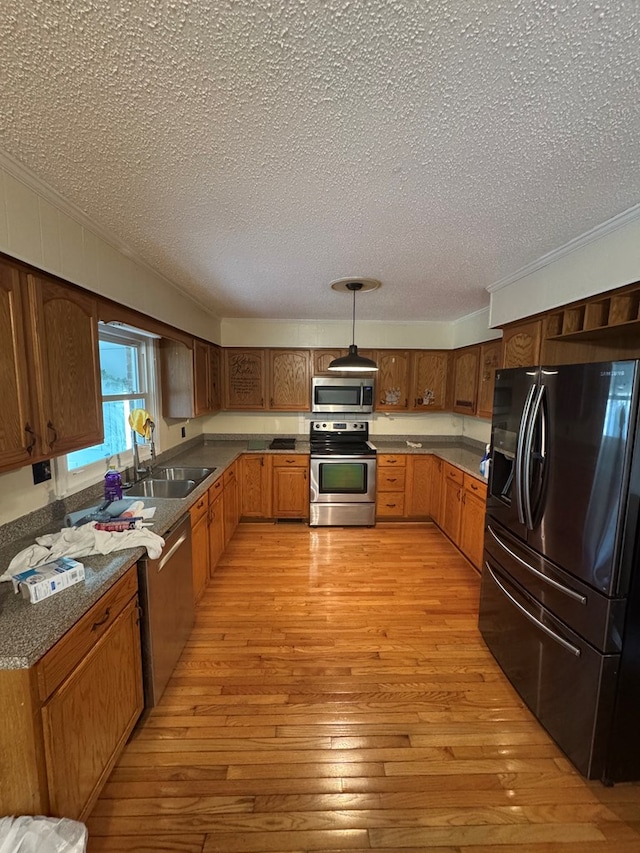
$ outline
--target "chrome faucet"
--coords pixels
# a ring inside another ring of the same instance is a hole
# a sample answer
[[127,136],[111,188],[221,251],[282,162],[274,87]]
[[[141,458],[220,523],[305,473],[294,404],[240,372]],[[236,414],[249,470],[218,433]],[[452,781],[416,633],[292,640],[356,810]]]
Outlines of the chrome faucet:
[[149,420],[150,434],[150,449],[151,457],[149,465],[141,465],[139,455],[139,447],[137,441],[137,436],[135,430],[132,430],[133,456],[133,479],[134,483],[151,474],[155,465],[156,459],[156,454],[154,437],[155,424]]

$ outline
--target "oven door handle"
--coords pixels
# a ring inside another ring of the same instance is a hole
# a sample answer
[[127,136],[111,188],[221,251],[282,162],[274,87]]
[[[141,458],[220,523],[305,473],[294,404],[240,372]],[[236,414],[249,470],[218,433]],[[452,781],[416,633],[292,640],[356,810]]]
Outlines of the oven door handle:
[[370,460],[376,460],[376,454],[369,455],[357,454],[342,454],[326,453],[319,455],[314,455],[312,450],[311,452],[310,459],[315,462],[330,460],[345,460],[354,461],[361,460],[365,461]]

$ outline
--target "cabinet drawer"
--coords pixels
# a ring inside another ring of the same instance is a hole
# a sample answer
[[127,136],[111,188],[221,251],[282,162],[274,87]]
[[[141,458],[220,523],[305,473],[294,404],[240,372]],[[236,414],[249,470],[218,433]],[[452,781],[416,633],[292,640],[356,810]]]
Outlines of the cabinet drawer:
[[207,492],[199,498],[197,502],[190,507],[190,517],[192,526],[194,526],[198,520],[206,514],[209,506],[209,493]]
[[208,492],[209,503],[214,501],[218,495],[222,494],[224,482],[222,475],[209,487]]
[[137,573],[137,566],[133,565],[121,579],[100,598],[80,620],[76,623],[36,665],[38,688],[41,700],[46,700],[58,686],[89,652],[103,634],[108,631],[131,598],[136,594],[138,588]]
[[482,500],[486,500],[487,490],[486,484],[478,479],[467,473],[464,473],[464,488],[478,495]]
[[403,466],[399,468],[379,468],[377,475],[377,487],[378,491],[404,491],[405,485],[406,470]]
[[444,466],[444,477],[446,480],[450,480],[463,487],[464,481],[464,474],[462,470],[451,464],[445,461]]
[[222,479],[224,487],[226,487],[231,483],[236,481],[236,469],[234,464],[226,470],[223,474]]
[[404,502],[405,500],[403,492],[384,492],[378,496],[376,504],[376,514],[378,517],[389,516],[404,516]]
[[302,454],[285,455],[283,454],[275,454],[272,458],[272,463],[273,467],[307,467],[309,463],[309,456]]
[[395,467],[404,467],[406,464],[406,455],[398,454],[377,454],[378,467],[392,466]]

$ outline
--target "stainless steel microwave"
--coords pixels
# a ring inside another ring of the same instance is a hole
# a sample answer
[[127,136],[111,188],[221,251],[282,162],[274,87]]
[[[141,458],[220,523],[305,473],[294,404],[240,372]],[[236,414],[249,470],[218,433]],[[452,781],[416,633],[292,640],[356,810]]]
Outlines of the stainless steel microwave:
[[317,413],[369,413],[373,412],[374,394],[374,384],[372,378],[340,377],[312,377],[312,412]]

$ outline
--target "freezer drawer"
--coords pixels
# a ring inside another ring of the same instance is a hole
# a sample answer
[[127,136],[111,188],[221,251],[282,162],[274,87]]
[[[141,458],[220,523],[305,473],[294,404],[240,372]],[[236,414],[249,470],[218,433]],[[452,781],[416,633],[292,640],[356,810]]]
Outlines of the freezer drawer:
[[486,551],[481,590],[479,627],[486,644],[521,697],[578,770],[588,778],[603,778],[608,734],[610,729],[619,655],[602,655],[537,602],[494,564]]
[[625,599],[612,599],[597,591],[543,557],[494,521],[491,517],[487,517],[485,536],[485,547],[491,558],[491,564],[496,565],[515,580],[541,604],[563,622],[568,625],[597,649],[605,653],[617,653],[621,650],[626,603]]

